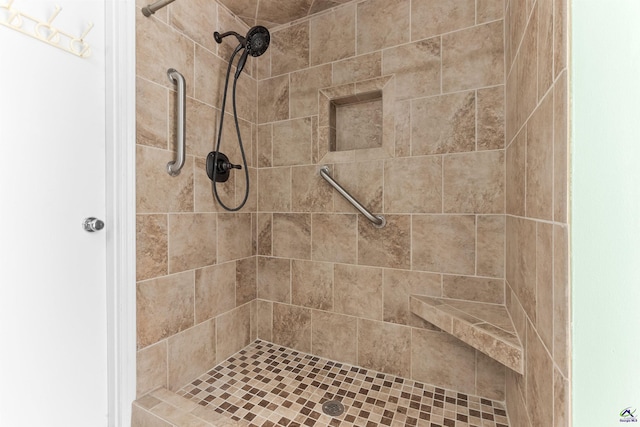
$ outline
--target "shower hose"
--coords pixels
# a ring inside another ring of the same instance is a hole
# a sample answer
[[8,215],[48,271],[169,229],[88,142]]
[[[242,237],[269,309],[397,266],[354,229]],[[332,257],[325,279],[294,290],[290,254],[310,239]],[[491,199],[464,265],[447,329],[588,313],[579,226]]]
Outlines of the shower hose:
[[[225,210],[233,212],[240,210],[245,205],[249,195],[249,173],[239,125],[236,103],[236,91],[237,83],[240,73],[236,73],[234,77],[232,93],[232,101],[235,126],[238,138],[238,142],[242,158],[245,175],[245,193],[242,202],[236,207],[230,208],[222,202],[217,191],[216,181],[217,167],[213,166],[213,178],[212,186],[214,195],[216,200]],[[234,50],[229,61],[225,81],[221,112],[217,141],[214,158],[214,165],[218,165],[218,154],[220,150],[225,112],[228,86],[233,61],[238,52],[244,47],[240,44]]]

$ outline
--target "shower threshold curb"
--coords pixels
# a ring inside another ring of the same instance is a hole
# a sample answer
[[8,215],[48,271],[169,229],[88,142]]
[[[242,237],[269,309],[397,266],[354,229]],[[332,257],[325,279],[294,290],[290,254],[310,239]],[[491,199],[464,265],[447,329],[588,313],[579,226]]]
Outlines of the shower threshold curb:
[[504,305],[432,297],[420,295],[410,295],[410,308],[412,313],[427,321],[516,372],[520,374],[524,374],[523,348],[507,309]]
[[150,426],[157,427],[236,427],[241,426],[238,422],[219,414],[212,410],[197,404],[186,398],[164,388],[159,388],[145,395],[133,402],[132,427]]

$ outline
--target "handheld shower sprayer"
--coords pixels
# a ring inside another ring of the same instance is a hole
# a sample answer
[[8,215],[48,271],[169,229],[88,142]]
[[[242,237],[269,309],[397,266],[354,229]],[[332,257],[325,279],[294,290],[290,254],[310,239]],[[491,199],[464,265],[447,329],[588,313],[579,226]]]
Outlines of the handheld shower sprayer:
[[[262,26],[253,26],[244,37],[234,31],[229,31],[224,33],[214,32],[213,37],[219,45],[225,37],[235,36],[239,44],[234,50],[229,61],[225,82],[218,132],[216,150],[210,153],[207,159],[207,173],[212,182],[213,192],[216,200],[226,211],[238,211],[245,205],[249,194],[249,175],[245,153],[240,132],[236,104],[236,89],[237,81],[246,64],[249,55],[257,57],[265,53],[270,43],[270,35],[268,29]],[[235,126],[245,174],[245,193],[243,201],[236,208],[229,208],[221,201],[217,191],[216,182],[223,182],[227,180],[231,168],[242,169],[239,165],[232,165],[220,150],[229,78],[234,58],[243,49],[244,49],[237,64],[234,79],[232,100]],[[227,167],[220,168],[221,164]]]

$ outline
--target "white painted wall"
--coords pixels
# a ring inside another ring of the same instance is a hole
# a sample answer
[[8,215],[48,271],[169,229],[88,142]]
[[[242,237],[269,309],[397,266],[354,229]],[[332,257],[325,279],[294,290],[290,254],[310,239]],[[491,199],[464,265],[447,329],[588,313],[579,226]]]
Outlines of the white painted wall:
[[640,0],[572,0],[572,110],[572,170],[572,282],[573,304],[573,426],[578,427],[603,427],[629,425],[620,421],[620,412],[628,407],[636,411],[640,422],[640,267]]
[[[82,59],[5,27],[0,27],[0,237],[0,426],[23,427],[128,426],[135,373],[131,361],[125,367],[119,357],[110,357],[107,348],[134,356],[134,344],[121,342],[118,323],[127,318],[130,337],[135,333],[135,321],[130,314],[118,316],[133,300],[118,304],[121,287],[134,288],[132,274],[123,271],[122,263],[112,261],[119,255],[114,252],[131,252],[132,244],[113,244],[122,240],[119,234],[134,236],[128,221],[116,221],[122,201],[115,196],[114,188],[124,182],[124,191],[133,194],[133,179],[121,180],[133,156],[125,155],[113,160],[122,151],[117,136],[126,144],[133,128],[125,123],[126,134],[109,125],[120,120],[116,111],[123,110],[133,117],[131,102],[116,102],[120,86],[114,49],[119,40],[113,28],[120,24],[116,18],[126,8],[133,14],[132,1],[119,1],[117,6],[104,0],[16,0],[11,7],[44,21],[53,14],[56,3],[63,7],[52,26],[78,36],[90,20],[96,25],[87,37],[93,51],[89,58]],[[106,218],[107,228],[101,233],[85,233],[81,227],[82,218],[91,215]],[[107,173],[109,206],[105,208],[105,168],[119,171]],[[109,259],[110,287],[106,287],[105,263]],[[134,76],[132,61],[122,75]],[[120,390],[121,402],[107,398]],[[129,24],[129,44],[133,46],[133,26]],[[110,37],[111,51],[108,55],[105,36]],[[0,19],[7,19],[6,9],[0,8]],[[128,83],[131,100],[135,91],[132,84]],[[114,279],[125,277],[120,288]],[[96,182],[91,176],[94,172],[101,176]],[[27,21],[24,28],[31,32],[33,28]],[[110,143],[105,150],[105,135]],[[107,321],[112,325],[107,336]]]

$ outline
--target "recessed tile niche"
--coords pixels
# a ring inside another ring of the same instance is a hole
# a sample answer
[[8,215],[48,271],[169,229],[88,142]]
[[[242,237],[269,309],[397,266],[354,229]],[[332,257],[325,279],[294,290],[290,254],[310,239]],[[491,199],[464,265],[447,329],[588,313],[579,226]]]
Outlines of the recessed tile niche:
[[359,149],[378,148],[382,147],[382,91],[377,91],[366,94],[342,98],[331,101],[330,106],[331,110],[330,115],[330,151],[345,151]]
[[394,109],[395,87],[393,75],[364,81],[321,89],[319,99],[320,114],[319,121],[319,156],[321,163],[339,163],[367,159],[372,159],[393,157],[394,147]]

